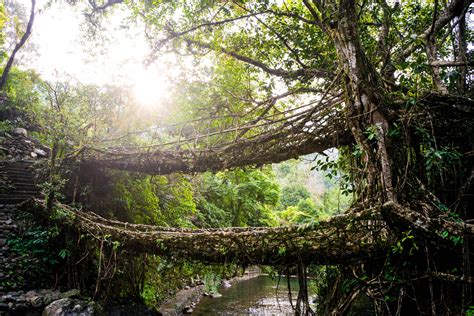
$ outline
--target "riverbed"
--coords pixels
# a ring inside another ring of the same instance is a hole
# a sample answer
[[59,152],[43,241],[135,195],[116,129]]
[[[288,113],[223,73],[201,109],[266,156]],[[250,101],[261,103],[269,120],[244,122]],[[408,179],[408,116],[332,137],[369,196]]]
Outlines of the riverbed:
[[[228,288],[224,288],[220,290],[222,297],[210,298],[204,296],[194,310],[193,315],[209,316],[216,315],[294,315],[288,295],[287,279],[282,277],[278,286],[278,278],[272,278],[264,275],[238,282]],[[298,291],[298,283],[296,278],[290,278],[290,285],[292,292],[293,301],[295,304]]]

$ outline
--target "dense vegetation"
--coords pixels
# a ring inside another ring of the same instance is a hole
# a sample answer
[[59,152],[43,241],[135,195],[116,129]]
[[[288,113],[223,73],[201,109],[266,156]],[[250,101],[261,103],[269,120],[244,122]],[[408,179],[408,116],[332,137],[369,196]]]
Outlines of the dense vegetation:
[[[314,223],[349,210],[376,209],[388,202],[414,210],[427,218],[465,224],[472,219],[473,162],[472,71],[472,26],[472,1],[354,1],[244,1],[126,2],[117,1],[73,3],[86,12],[89,39],[102,46],[100,31],[114,14],[126,14],[123,24],[143,26],[151,48],[148,63],[161,62],[160,56],[173,54],[170,74],[172,94],[160,110],[142,106],[133,96],[131,85],[92,85],[65,79],[52,82],[24,66],[10,69],[3,91],[2,131],[24,126],[52,150],[43,181],[43,190],[51,208],[56,200],[121,221],[175,227],[202,228],[240,226],[270,226]],[[471,234],[458,235],[441,227],[433,231],[389,212],[381,214],[391,229],[392,251],[363,263],[320,267],[296,265],[280,269],[306,277],[308,273],[318,276],[318,292],[323,299],[319,310],[326,314],[346,314],[356,298],[369,297],[375,310],[382,315],[409,313],[447,314],[472,313],[472,296],[470,250]],[[31,235],[39,243],[22,243],[34,248],[53,239],[60,251],[44,269],[55,270],[69,287],[80,287],[99,298],[120,300],[141,299],[155,306],[174,290],[197,275],[214,280],[210,272],[227,277],[240,269],[234,264],[210,267],[194,262],[173,262],[149,255],[138,257],[124,251],[115,256],[120,245],[112,240],[88,241],[75,231],[60,231],[52,223],[48,234]],[[94,164],[80,164],[83,148],[151,148],[165,144],[177,151],[209,150],[234,143],[248,144],[281,129],[291,130],[280,151],[294,149],[302,139],[317,139],[316,153],[303,158],[311,162],[291,160],[269,166],[258,160],[246,167],[195,174],[147,175],[120,170],[99,169]],[[2,7],[0,40],[17,42],[16,34],[6,34],[13,17]],[[93,264],[96,270],[84,275],[74,263]],[[307,304],[300,312],[312,313]],[[65,233],[65,242],[56,236]]]
[[[348,207],[349,196],[340,194],[337,182],[323,178],[325,173],[309,170],[316,163],[291,161],[277,165],[260,168],[248,168],[189,176],[182,175],[150,176],[120,171],[79,169],[75,164],[71,165],[64,159],[81,145],[95,142],[103,136],[105,130],[120,129],[121,124],[134,127],[144,120],[130,116],[138,105],[132,103],[121,109],[121,113],[110,118],[110,114],[116,106],[111,98],[127,91],[116,88],[99,92],[99,87],[78,85],[71,87],[65,83],[53,86],[32,72],[26,72],[14,68],[10,74],[6,89],[7,104],[3,110],[2,132],[11,133],[14,127],[26,126],[32,135],[56,150],[55,158],[48,163],[42,186],[45,196],[83,208],[90,209],[106,217],[128,222],[176,227],[191,227],[200,228],[242,226],[271,226],[313,222],[344,210]],[[171,263],[149,255],[138,259],[123,253],[117,263],[119,267],[113,279],[103,275],[105,285],[100,295],[104,298],[119,300],[142,299],[155,306],[172,292],[183,286],[193,278],[209,276],[229,276],[241,270],[235,266],[210,268],[200,264],[184,262]],[[86,291],[96,291],[86,282],[92,282],[93,275],[82,275],[83,280],[72,280],[65,268],[76,260],[77,252],[86,251],[77,248],[75,244],[81,237],[67,232],[61,232],[61,227],[40,220],[22,239],[11,242],[11,246],[20,253],[32,253],[45,259],[42,274],[60,273],[54,277],[72,282],[69,287],[86,287]],[[101,105],[99,110],[93,108],[97,103]],[[84,261],[84,267],[92,262]],[[123,286],[123,292],[115,290]],[[52,243],[54,249],[48,250]],[[311,180],[314,184],[307,186]]]

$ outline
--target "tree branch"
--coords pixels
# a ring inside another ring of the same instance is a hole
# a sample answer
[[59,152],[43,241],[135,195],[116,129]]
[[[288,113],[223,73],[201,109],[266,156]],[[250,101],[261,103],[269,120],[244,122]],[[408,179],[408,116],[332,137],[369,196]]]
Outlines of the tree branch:
[[3,71],[0,81],[0,91],[3,90],[6,83],[7,77],[10,71],[17,53],[26,42],[29,37],[31,34],[32,29],[35,15],[35,10],[36,0],[31,0],[31,8],[30,15],[26,30],[24,34],[22,36],[20,40],[15,46],[13,50]]
[[107,8],[113,6],[113,5],[123,3],[124,0],[108,0],[101,4],[102,5],[97,5],[96,1],[94,0],[88,0],[89,3],[92,8],[94,14],[95,13],[105,11]]
[[[157,49],[163,45],[171,40],[182,36],[195,31],[202,28],[214,26],[217,26],[229,23],[248,18],[253,17],[267,13],[269,11],[262,11],[264,12],[249,13],[249,14],[233,18],[218,21],[210,22],[203,23],[190,28],[179,32],[173,31],[171,36],[169,36],[162,40],[160,40],[156,46]],[[172,28],[170,26],[165,27],[168,31]]]
[[[187,44],[223,53],[227,55],[245,63],[250,64],[258,68],[271,75],[277,76],[283,78],[290,79],[301,77],[314,78],[312,77],[326,78],[330,77],[331,73],[327,71],[312,68],[308,68],[295,70],[286,70],[279,68],[272,68],[262,62],[240,54],[232,50],[220,47],[216,48],[207,43],[202,42],[188,38],[183,39]],[[169,32],[173,32],[172,30],[168,30]]]
[[[421,41],[426,42],[431,35],[431,34],[435,34],[443,28],[453,19],[457,16],[461,15],[465,8],[469,6],[474,0],[453,0],[448,6],[432,23],[423,33],[418,36]],[[397,56],[396,60],[399,62],[405,59],[415,51],[419,46],[419,41],[414,41],[405,49]]]

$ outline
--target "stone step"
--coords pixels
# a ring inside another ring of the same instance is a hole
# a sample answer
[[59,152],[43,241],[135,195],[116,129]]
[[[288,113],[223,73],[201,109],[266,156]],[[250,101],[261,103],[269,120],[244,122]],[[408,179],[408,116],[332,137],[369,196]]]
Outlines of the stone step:
[[3,171],[30,171],[32,166],[28,164],[9,164],[11,165],[6,165],[0,168]]
[[0,197],[0,203],[4,204],[8,204],[15,205],[25,201],[25,200],[29,200],[27,199],[32,198],[32,196],[28,196],[24,197]]
[[35,178],[35,177],[31,172],[28,172],[24,173],[6,173],[6,175],[9,179],[20,178]]
[[33,190],[31,191],[39,190],[38,186],[36,184],[32,183],[16,183],[18,184],[13,186],[15,187],[11,190],[8,191],[11,192],[17,190]]
[[10,183],[27,184],[33,184],[35,183],[35,179],[31,178],[23,178],[21,179],[9,179],[10,181]]
[[17,177],[13,178],[9,178],[10,183],[13,184],[19,184],[26,183],[26,184],[30,183],[34,183],[35,181],[35,179],[26,177]]
[[38,190],[27,190],[23,188],[20,190],[14,190],[10,192],[6,193],[0,193],[0,196],[6,195],[10,196],[21,195],[37,195],[41,192]]
[[18,197],[27,196],[40,195],[40,192],[38,191],[28,192],[22,191],[24,192],[14,192],[6,194],[0,194],[0,198],[5,197]]
[[4,165],[19,165],[26,164],[31,165],[35,163],[35,161],[34,160],[22,159],[23,160],[6,161],[1,164]]
[[33,173],[33,171],[29,170],[6,170],[4,171],[8,176],[21,175],[32,175]]
[[27,176],[34,177],[34,173],[35,172],[26,170],[24,171],[5,171],[5,174],[10,177],[17,176]]

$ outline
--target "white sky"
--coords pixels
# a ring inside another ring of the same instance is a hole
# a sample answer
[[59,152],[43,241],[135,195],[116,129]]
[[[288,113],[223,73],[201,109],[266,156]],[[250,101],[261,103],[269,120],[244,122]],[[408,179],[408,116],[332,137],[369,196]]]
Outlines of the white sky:
[[[104,24],[106,30],[101,30],[99,36],[105,36],[103,45],[97,45],[85,38],[86,30],[84,23],[85,19],[79,8],[70,6],[65,1],[60,0],[47,9],[43,8],[45,1],[38,1],[37,8],[32,34],[29,40],[36,47],[36,57],[25,57],[27,68],[34,69],[41,74],[44,79],[54,81],[72,77],[83,83],[99,84],[134,85],[138,100],[144,103],[156,103],[162,101],[168,89],[168,80],[166,76],[169,72],[165,62],[157,61],[146,70],[142,62],[148,54],[149,50],[142,28],[127,23],[128,27],[124,27],[122,22],[125,17],[125,13],[118,10],[114,11]],[[16,0],[25,6],[28,17],[31,4],[30,0]],[[170,56],[161,58],[169,60]]]

